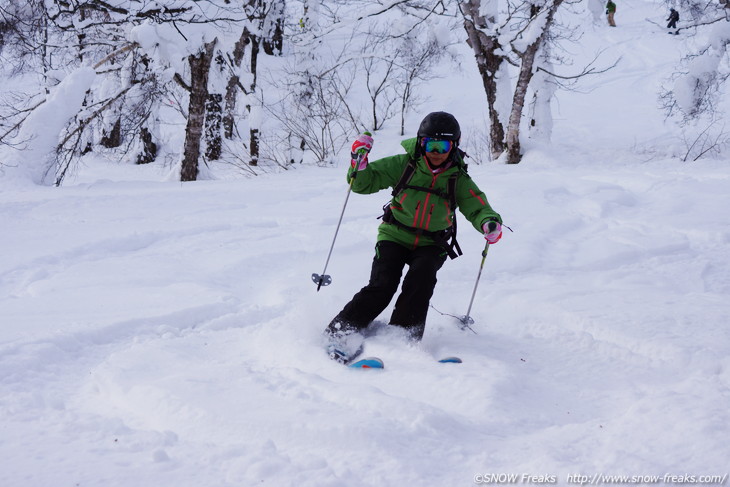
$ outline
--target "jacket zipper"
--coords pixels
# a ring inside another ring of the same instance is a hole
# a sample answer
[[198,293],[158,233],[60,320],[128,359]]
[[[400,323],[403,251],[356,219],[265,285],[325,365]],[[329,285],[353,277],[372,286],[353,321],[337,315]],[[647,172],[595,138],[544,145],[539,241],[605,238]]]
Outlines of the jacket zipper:
[[416,228],[417,228],[418,218],[418,216],[420,209],[421,202],[419,201],[418,201],[415,208],[414,218],[413,223],[413,227]]
[[[426,212],[423,213],[421,217],[420,228],[428,230],[430,223],[430,218],[433,211],[434,204],[433,206],[432,204],[430,210],[428,214],[428,220],[426,221],[424,227],[424,221],[426,216]],[[435,174],[432,178],[432,182],[430,188],[432,190],[435,186],[436,182],[439,175]],[[424,202],[424,207],[427,207],[432,193],[428,193]]]
[[429,211],[428,215],[428,219],[427,219],[425,228],[427,231],[430,227],[430,224],[431,218],[435,205],[436,204],[432,204]]

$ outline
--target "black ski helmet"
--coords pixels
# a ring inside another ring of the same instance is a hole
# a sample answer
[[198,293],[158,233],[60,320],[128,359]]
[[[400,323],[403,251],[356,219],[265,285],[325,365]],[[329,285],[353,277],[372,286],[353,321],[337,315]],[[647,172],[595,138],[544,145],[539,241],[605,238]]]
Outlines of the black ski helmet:
[[454,116],[446,112],[441,111],[430,113],[424,118],[419,127],[417,135],[419,139],[423,137],[429,137],[450,140],[458,142],[461,136],[460,125]]

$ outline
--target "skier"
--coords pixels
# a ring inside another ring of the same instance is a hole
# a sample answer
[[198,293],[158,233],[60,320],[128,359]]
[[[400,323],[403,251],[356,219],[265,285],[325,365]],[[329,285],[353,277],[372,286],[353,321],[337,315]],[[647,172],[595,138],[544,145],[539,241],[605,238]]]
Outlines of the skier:
[[668,29],[676,28],[678,26],[676,25],[679,20],[679,15],[678,11],[673,8],[670,8],[670,14],[668,18],[666,20],[670,22],[666,25]]
[[616,4],[612,1],[614,0],[608,0],[607,4],[606,5],[606,12],[608,20],[608,24],[613,27],[617,27],[614,20],[614,16],[616,11]]
[[[389,323],[403,329],[409,338],[418,341],[423,337],[430,299],[437,281],[436,275],[448,256],[455,259],[461,252],[455,240],[456,222],[454,212],[457,207],[490,244],[496,243],[502,236],[501,216],[493,210],[484,194],[466,172],[462,152],[458,147],[461,135],[459,123],[453,115],[445,112],[434,112],[427,115],[420,124],[416,138],[406,139],[401,144],[407,153],[387,157],[368,163],[367,154],[373,146],[373,138],[366,134],[359,135],[352,146],[352,162],[347,175],[354,193],[367,194],[393,187],[393,199],[384,208],[383,223],[379,226],[376,248],[369,281],[336,316],[325,330],[328,353],[332,359],[346,364],[361,352],[363,338],[360,333],[387,307],[398,288],[404,266],[409,266]],[[365,157],[357,160],[357,152],[365,150]]]

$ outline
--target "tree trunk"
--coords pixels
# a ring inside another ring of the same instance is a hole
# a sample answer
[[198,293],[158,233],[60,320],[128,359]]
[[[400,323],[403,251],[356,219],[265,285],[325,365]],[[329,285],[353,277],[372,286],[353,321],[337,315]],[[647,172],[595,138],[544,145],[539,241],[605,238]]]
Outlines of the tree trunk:
[[[259,156],[259,148],[260,128],[258,125],[260,122],[260,113],[256,113],[256,117],[249,116],[250,134],[249,150],[250,154],[250,158],[249,165],[254,166],[258,166]],[[261,39],[257,36],[250,32],[248,33],[251,46],[250,70],[252,78],[250,89],[250,96],[255,96],[257,84],[257,73],[258,55],[260,51],[260,47]],[[248,105],[249,114],[251,114],[252,106]]]
[[[83,31],[79,31],[77,35],[78,43],[78,53],[79,63],[82,64],[84,63],[84,54],[86,46],[85,43],[86,39],[86,35]],[[79,23],[82,24],[84,23],[87,17],[87,13],[85,8],[79,8],[78,12],[79,18]]]
[[199,172],[198,163],[200,155],[201,138],[203,134],[205,114],[205,105],[208,98],[208,76],[217,39],[204,45],[202,50],[196,55],[191,55],[188,59],[191,71],[191,77],[188,112],[188,116],[181,173],[181,181],[196,181]]
[[400,128],[400,135],[403,136],[405,135],[405,114],[407,107],[408,102],[410,98],[411,93],[411,89],[412,77],[410,77],[404,87],[403,93],[401,97],[401,105]]
[[258,128],[254,128],[250,130],[250,159],[249,166],[258,166],[259,154],[259,143],[260,133]]
[[222,119],[222,105],[223,95],[217,94],[209,94],[207,98],[205,119],[206,147],[206,157],[210,160],[219,160],[222,152],[222,135],[221,131]]
[[157,144],[153,140],[153,136],[147,127],[142,127],[139,134],[141,141],[142,148],[141,152],[137,155],[136,164],[140,165],[152,162],[156,159],[157,153]]
[[526,96],[531,79],[532,79],[535,56],[540,44],[539,40],[528,46],[522,57],[522,61],[518,78],[514,93],[513,101],[506,134],[507,160],[507,164],[516,164],[521,161],[520,130],[520,124]]
[[[235,110],[237,102],[237,96],[240,85],[240,76],[236,73],[231,76],[228,81],[226,90],[223,120],[223,130],[225,138],[232,139],[235,125]],[[244,57],[246,45],[250,42],[245,31],[241,36],[235,45],[233,52],[233,57],[231,61],[235,71],[237,72],[241,65]]]
[[267,17],[269,17],[269,31],[264,35],[263,46],[264,52],[269,55],[282,55],[283,51],[284,32],[285,12],[286,4],[285,0],[274,0],[271,6]]
[[9,24],[5,22],[0,22],[0,50],[1,52],[3,48],[5,43],[4,40],[5,32],[9,30]]

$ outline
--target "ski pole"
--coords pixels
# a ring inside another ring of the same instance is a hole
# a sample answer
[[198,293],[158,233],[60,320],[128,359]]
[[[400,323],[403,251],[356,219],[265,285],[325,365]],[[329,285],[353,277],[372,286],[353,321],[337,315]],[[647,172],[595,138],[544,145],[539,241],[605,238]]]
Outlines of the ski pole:
[[348,200],[351,192],[353,179],[351,179],[347,192],[345,200],[334,235],[322,274],[313,273],[311,277],[313,281],[317,284],[317,291],[319,291],[321,287],[329,285],[332,281],[331,276],[327,275],[326,272],[329,262],[340,227]]
[[[321,287],[331,284],[332,280],[331,276],[327,275],[326,272],[333,250],[334,246],[343,218],[352,188],[353,183],[361,162],[367,155],[369,151],[361,147],[355,155],[355,171],[352,175],[346,195],[345,201],[343,206],[331,245],[329,251],[322,274],[313,273],[311,276],[313,282],[317,284],[317,291],[319,291]],[[365,135],[371,136],[371,132],[364,132]]]
[[478,285],[485,261],[489,248],[490,243],[486,241],[484,249],[482,252],[482,258],[475,284],[473,290],[471,298],[466,315],[460,318],[461,325],[461,329],[468,328],[476,333],[469,325],[473,324],[474,320],[470,316],[470,314]]

